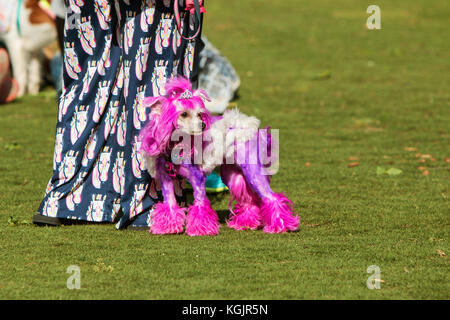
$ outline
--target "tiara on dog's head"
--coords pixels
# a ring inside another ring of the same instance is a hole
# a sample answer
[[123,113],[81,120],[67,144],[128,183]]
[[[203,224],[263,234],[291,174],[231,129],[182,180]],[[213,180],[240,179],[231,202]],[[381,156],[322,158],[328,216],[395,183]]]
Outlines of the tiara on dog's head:
[[187,89],[177,98],[180,99],[191,99],[193,96],[192,92],[188,89]]

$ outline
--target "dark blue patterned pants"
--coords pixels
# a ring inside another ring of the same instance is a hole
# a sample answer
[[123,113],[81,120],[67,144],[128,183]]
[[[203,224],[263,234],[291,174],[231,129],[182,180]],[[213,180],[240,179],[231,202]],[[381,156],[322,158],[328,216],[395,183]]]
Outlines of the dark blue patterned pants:
[[[154,203],[160,199],[160,187],[157,181],[151,179],[145,168],[139,149],[138,133],[145,123],[150,111],[141,104],[145,96],[164,95],[164,85],[171,76],[182,75],[191,79],[193,75],[196,41],[187,41],[181,38],[177,29],[170,0],[66,0],[68,11],[65,24],[63,92],[59,103],[52,177],[48,184],[45,196],[38,210],[40,214],[53,217],[100,222],[118,221],[117,228],[122,228],[130,224],[147,226],[149,214]],[[182,11],[182,32],[185,37],[195,34],[193,19]],[[176,185],[176,193],[182,200],[183,186],[181,180]]]

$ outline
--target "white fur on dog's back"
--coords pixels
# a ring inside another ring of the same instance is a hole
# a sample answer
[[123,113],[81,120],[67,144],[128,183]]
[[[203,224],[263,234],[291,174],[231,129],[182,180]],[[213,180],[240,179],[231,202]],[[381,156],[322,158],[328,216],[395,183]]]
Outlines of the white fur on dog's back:
[[234,142],[238,145],[243,144],[252,138],[258,130],[260,124],[260,120],[253,116],[249,116],[241,112],[236,108],[225,111],[223,118],[213,123],[209,131],[209,135],[212,143],[204,150],[203,157],[203,163],[202,167],[203,171],[208,172],[212,171],[216,166],[222,164],[225,157],[231,157],[235,151],[235,147]]
[[[213,123],[208,131],[207,135],[209,135],[211,143],[203,150],[202,169],[205,172],[210,172],[217,166],[223,163],[225,157],[232,156],[235,151],[234,143],[239,144],[237,145],[243,144],[252,138],[256,133],[260,124],[260,120],[253,116],[249,116],[240,112],[237,108],[234,109],[228,110],[224,113],[223,118]],[[158,178],[156,167],[156,161],[157,157],[145,156],[146,169],[153,178]]]

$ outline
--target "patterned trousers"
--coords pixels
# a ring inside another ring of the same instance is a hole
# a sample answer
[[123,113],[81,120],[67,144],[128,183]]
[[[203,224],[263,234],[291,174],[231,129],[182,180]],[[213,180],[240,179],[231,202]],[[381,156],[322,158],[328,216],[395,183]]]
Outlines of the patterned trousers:
[[[59,101],[53,164],[53,173],[38,211],[42,215],[61,218],[100,222],[117,222],[117,229],[130,225],[143,226],[149,225],[149,214],[154,203],[161,199],[159,181],[152,180],[146,170],[140,153],[139,132],[144,125],[150,112],[142,103],[145,96],[163,96],[166,80],[179,74],[192,79],[198,48],[198,40],[185,41],[179,34],[173,12],[173,0],[66,0],[67,10],[64,34],[64,59],[63,92]],[[181,32],[186,38],[196,33],[192,16],[181,10]],[[176,194],[182,202],[183,183],[179,180],[176,184]]]

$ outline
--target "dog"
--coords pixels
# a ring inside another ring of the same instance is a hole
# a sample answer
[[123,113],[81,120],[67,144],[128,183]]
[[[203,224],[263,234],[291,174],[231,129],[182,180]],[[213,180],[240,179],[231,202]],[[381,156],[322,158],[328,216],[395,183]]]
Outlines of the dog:
[[11,10],[11,14],[9,22],[9,28],[4,32],[0,33],[0,41],[4,42],[9,53],[13,72],[13,76],[17,81],[19,85],[18,97],[22,96],[27,93],[36,94],[39,92],[42,79],[42,64],[43,54],[42,49],[56,40],[57,36],[56,27],[50,13],[40,6],[38,0],[26,0],[22,1],[14,1]]
[[[238,230],[255,230],[261,228],[267,233],[279,233],[298,230],[300,217],[295,214],[292,208],[292,201],[282,194],[273,192],[270,186],[270,174],[265,163],[257,157],[261,150],[272,146],[271,135],[260,134],[258,119],[241,113],[236,109],[225,112],[223,116],[212,116],[205,107],[204,101],[210,99],[203,89],[193,90],[191,83],[183,78],[173,78],[166,83],[164,96],[145,98],[143,104],[151,109],[148,122],[142,129],[139,137],[142,155],[145,160],[147,170],[152,177],[160,180],[163,202],[156,203],[150,217],[150,234],[173,234],[185,232],[190,236],[217,235],[219,231],[219,223],[217,214],[211,206],[205,190],[206,175],[212,171],[216,166],[220,166],[222,180],[228,187],[231,195],[229,205],[231,216],[227,222],[228,227]],[[177,175],[186,178],[193,186],[194,203],[186,209],[178,206],[175,196],[173,180]],[[237,161],[240,156],[245,161]],[[233,202],[237,203],[231,208]]]

